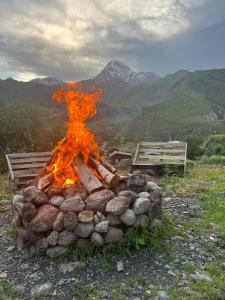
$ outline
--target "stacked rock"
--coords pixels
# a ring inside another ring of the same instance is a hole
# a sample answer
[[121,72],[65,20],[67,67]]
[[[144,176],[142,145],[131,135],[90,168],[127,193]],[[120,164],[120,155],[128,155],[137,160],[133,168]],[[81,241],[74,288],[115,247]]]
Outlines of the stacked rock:
[[31,250],[33,254],[46,253],[51,256],[65,252],[68,246],[74,245],[80,248],[88,248],[92,245],[97,246],[102,246],[107,243],[118,242],[124,238],[124,233],[131,228],[150,224],[155,219],[161,219],[162,203],[162,195],[161,190],[157,184],[149,180],[149,176],[139,172],[135,172],[113,189],[103,189],[88,195],[84,189],[73,186],[69,186],[65,189],[58,189],[54,192],[43,193],[34,186],[30,186],[22,190],[20,194],[14,196],[13,205],[16,212],[15,222],[17,230],[17,242],[18,249],[22,249],[25,243],[31,246]]

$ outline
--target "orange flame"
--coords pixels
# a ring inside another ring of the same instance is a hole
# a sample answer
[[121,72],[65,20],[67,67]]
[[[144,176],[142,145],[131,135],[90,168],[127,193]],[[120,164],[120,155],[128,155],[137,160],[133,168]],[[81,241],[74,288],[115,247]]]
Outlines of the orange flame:
[[96,114],[96,102],[102,97],[102,90],[94,87],[83,88],[80,83],[68,82],[64,88],[60,88],[53,94],[52,99],[58,102],[65,102],[68,113],[68,120],[66,124],[67,130],[65,137],[60,141],[53,151],[53,157],[47,169],[48,173],[52,174],[54,179],[53,182],[55,186],[62,187],[71,184],[80,183],[75,170],[72,165],[73,162],[78,155],[82,156],[84,163],[87,163],[89,155],[90,154],[94,155],[97,160],[99,157],[99,152],[98,145],[95,140],[94,136],[90,130],[85,127],[85,120],[92,117]]

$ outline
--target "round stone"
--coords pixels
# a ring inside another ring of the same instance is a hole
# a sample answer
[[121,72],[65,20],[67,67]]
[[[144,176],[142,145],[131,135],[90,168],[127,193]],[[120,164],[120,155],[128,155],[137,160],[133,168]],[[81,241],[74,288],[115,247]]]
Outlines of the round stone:
[[135,222],[136,221],[136,217],[134,211],[131,209],[127,209],[120,217],[121,221],[126,225],[128,226],[132,226]]
[[48,244],[51,246],[56,246],[57,244],[59,233],[56,231],[52,231],[48,237],[47,238]]
[[149,198],[150,196],[151,195],[147,192],[142,192],[138,194],[138,197],[141,198]]
[[96,224],[95,227],[95,231],[98,232],[103,233],[107,232],[109,226],[109,222],[107,219],[106,221],[102,221]]
[[108,221],[109,219],[109,224],[112,226],[120,225],[122,223],[120,217],[121,216],[117,216],[112,214],[108,214],[107,217]]
[[129,198],[130,202],[131,203],[132,203],[138,198],[138,194],[131,190],[125,190],[120,192],[119,191],[118,196],[124,196],[128,198]]
[[135,200],[133,207],[135,214],[140,214],[144,213],[148,211],[150,207],[150,200],[146,198],[139,198]]
[[67,199],[66,199],[60,207],[60,210],[64,212],[68,212],[72,211],[75,212],[79,212],[83,210],[85,204],[84,203],[79,195],[77,195]]
[[67,230],[63,230],[65,231],[60,232],[58,238],[58,244],[61,246],[68,246],[72,244],[77,240],[76,235],[72,232]]
[[114,227],[109,227],[108,231],[105,236],[105,242],[108,243],[116,242],[120,241],[123,237],[123,233],[122,229]]
[[56,207],[60,207],[63,203],[65,199],[61,196],[56,195],[52,197],[49,201],[50,204],[56,206]]
[[44,193],[40,190],[34,186],[29,186],[23,190],[23,195],[26,202],[30,202],[36,206],[40,206],[48,203],[48,200]]
[[94,230],[94,226],[93,222],[89,222],[91,223],[78,223],[78,224],[75,230],[76,235],[82,238],[87,238]]
[[45,204],[47,205],[44,205],[39,208],[37,213],[35,217],[31,220],[30,225],[31,230],[35,231],[36,232],[43,232],[48,231],[53,229],[53,224],[58,214],[58,209],[55,207],[51,205]]
[[73,231],[74,230],[78,223],[78,221],[77,216],[75,212],[69,211],[71,212],[64,213],[64,228],[67,230]]
[[116,196],[115,195],[111,190],[107,189],[104,189],[93,193],[86,198],[85,201],[86,206],[85,207],[86,210],[90,210],[96,212],[101,211],[99,212],[105,213],[106,204],[112,199]]
[[130,202],[128,198],[123,196],[118,196],[109,201],[106,206],[106,212],[111,213],[115,215],[119,215],[125,212],[126,209],[129,208],[129,204]]
[[93,211],[84,210],[80,212],[78,216],[78,220],[81,222],[86,223],[92,222],[94,217],[94,215]]
[[59,212],[59,213],[56,219],[53,224],[53,230],[56,231],[62,231],[64,228],[64,216],[62,212]]
[[100,246],[100,247],[104,245],[104,240],[102,236],[100,236],[102,235],[96,232],[94,232],[93,234],[92,232],[91,239],[92,243],[96,246]]
[[46,254],[48,257],[53,258],[59,256],[60,256],[66,253],[67,250],[66,247],[60,246],[54,246],[56,247],[49,248],[47,249]]

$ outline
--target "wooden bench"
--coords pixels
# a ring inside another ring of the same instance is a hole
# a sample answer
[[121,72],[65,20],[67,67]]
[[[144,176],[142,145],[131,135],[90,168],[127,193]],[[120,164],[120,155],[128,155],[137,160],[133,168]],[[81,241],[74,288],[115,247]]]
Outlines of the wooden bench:
[[6,158],[8,166],[9,174],[10,179],[14,189],[18,190],[28,185],[31,180],[35,178],[42,168],[44,167],[51,157],[51,152],[34,152],[30,153],[18,153],[6,154]]
[[186,165],[186,161],[187,143],[185,142],[172,141],[170,142],[142,142],[138,144],[134,158],[131,167],[132,171],[139,169],[148,170],[153,173],[153,175],[159,176],[164,174],[167,169],[175,173],[184,174]]

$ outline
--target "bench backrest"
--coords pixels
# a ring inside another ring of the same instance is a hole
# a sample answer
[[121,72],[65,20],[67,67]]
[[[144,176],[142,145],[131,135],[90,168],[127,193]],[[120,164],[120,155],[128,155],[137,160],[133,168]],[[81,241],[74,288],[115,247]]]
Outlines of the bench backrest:
[[22,188],[28,184],[28,182],[35,178],[42,168],[44,167],[51,157],[51,152],[34,152],[30,153],[18,153],[6,154],[6,156],[10,178],[16,190]]

